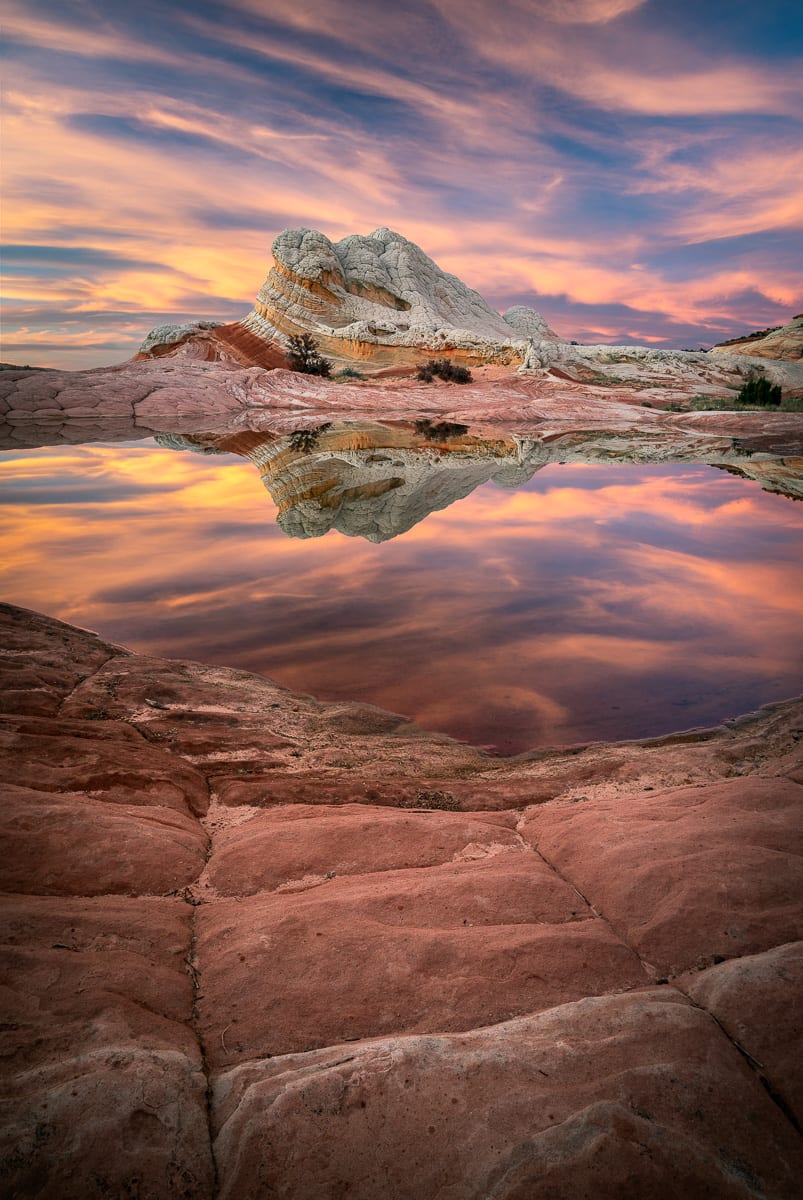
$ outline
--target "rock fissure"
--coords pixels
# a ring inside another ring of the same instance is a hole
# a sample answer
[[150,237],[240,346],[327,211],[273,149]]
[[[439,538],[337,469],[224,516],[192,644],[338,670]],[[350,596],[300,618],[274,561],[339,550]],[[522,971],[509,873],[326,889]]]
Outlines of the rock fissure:
[[92,671],[88,674],[80,677],[66,695],[63,696],[58,706],[57,713],[61,715],[63,708],[72,698],[78,690],[91,681],[101,672],[108,662],[112,661],[116,657],[121,657],[123,652],[118,653],[112,652]]
[[655,968],[643,959],[636,948],[605,915],[577,885],[574,881],[561,872],[549,859],[538,846],[530,843],[532,849],[545,865],[550,870],[564,883],[573,890],[588,907],[591,913],[598,919],[604,922],[615,938],[625,946],[638,960],[647,978],[653,983],[666,981],[657,979]]
[[790,1105],[778,1089],[767,1076],[765,1067],[732,1034],[720,1018],[706,1006],[697,1000],[683,986],[681,980],[673,979],[672,984],[694,1007],[703,1012],[712,1020],[722,1034],[751,1070],[770,1099],[799,1136],[803,1138],[803,1126]]
[[[198,931],[197,926],[197,913],[204,900],[193,893],[186,902],[190,908],[190,942],[186,961],[192,984],[193,994],[191,1025],[199,1050],[205,1083],[205,1109],[209,1151],[213,1174],[213,1200],[219,1195],[220,1187],[219,1169],[215,1151],[212,1070],[207,1051],[206,1038],[200,1018],[199,1005],[203,997],[197,950]],[[206,818],[200,817],[199,822],[207,834],[208,841],[203,869],[188,890],[192,893],[207,868],[212,856],[214,847],[212,831],[206,828]],[[211,805],[213,796],[211,781],[206,778],[209,801]]]
[[[721,1194],[730,1184],[733,1163],[773,1200],[793,1200],[802,1170],[798,1132],[803,1105],[795,1052],[803,970],[803,939],[793,841],[799,832],[799,701],[696,742],[646,748],[635,743],[489,765],[476,751],[408,727],[402,764],[393,737],[401,718],[365,706],[321,703],[283,691],[262,677],[130,654],[110,697],[97,664],[97,643],[29,613],[22,622],[33,660],[48,665],[52,715],[11,720],[7,752],[27,786],[10,785],[3,810],[8,848],[0,858],[4,952],[15,1000],[0,1030],[14,1104],[10,1187],[31,1195],[35,1176],[53,1181],[43,1200],[81,1190],[82,1200],[136,1192],[194,1200],[253,1200],[272,1192],[303,1200],[347,1190],[358,1200],[472,1193],[493,1176],[498,1199],[589,1191],[588,1181],[626,1176],[631,1194],[664,1194],[683,1172],[674,1194]],[[458,810],[399,808],[416,790],[453,799]],[[733,755],[751,762],[760,741],[763,774],[726,778]],[[81,645],[69,671],[54,677],[52,645]],[[334,735],[347,771],[320,762],[317,745]],[[121,726],[144,712],[153,740]],[[187,720],[143,701],[168,704],[186,698]],[[19,610],[0,610],[19,643]],[[287,758],[285,728],[301,740]],[[295,890],[306,876],[327,886]],[[256,776],[239,773],[253,754]]]

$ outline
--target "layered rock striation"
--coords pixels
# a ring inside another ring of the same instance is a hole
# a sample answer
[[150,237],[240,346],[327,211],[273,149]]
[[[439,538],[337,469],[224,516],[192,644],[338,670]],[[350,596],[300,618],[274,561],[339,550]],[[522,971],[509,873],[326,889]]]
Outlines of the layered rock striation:
[[719,355],[725,354],[772,359],[795,361],[803,360],[803,314],[798,314],[784,326],[761,333],[731,340],[714,346],[709,353]]
[[0,744],[6,780],[0,854],[3,1089],[2,1175],[8,1194],[52,1200],[140,1195],[144,1200],[335,1196],[485,1200],[719,1196],[794,1200],[803,1174],[800,1006],[803,999],[803,846],[800,839],[802,701],[775,705],[714,730],[496,760],[366,704],[323,704],[248,673],[140,656],[59,621],[4,605]]
[[615,432],[552,431],[545,438],[535,429],[518,433],[503,425],[488,427],[426,422],[386,424],[368,420],[325,422],[286,434],[254,431],[192,436],[159,435],[156,440],[166,448],[211,453],[232,452],[253,461],[277,509],[277,523],[289,537],[319,537],[331,529],[377,543],[402,535],[433,512],[459,501],[488,480],[503,488],[521,487],[540,469],[551,463],[633,463],[702,462],[758,481],[764,489],[803,499],[803,436],[783,442],[762,443],[762,438],[737,438],[709,433],[693,434],[671,427]]
[[503,317],[457,277],[444,271],[415,244],[383,226],[367,236],[351,235],[334,244],[322,233],[304,228],[284,230],[274,241],[272,249],[274,264],[244,324],[266,340],[281,340],[291,334],[312,332],[325,352],[363,358],[385,355],[396,362],[413,361],[425,350],[484,361],[520,362],[523,343],[529,338],[555,343],[560,340],[539,313],[523,306],[512,307]]

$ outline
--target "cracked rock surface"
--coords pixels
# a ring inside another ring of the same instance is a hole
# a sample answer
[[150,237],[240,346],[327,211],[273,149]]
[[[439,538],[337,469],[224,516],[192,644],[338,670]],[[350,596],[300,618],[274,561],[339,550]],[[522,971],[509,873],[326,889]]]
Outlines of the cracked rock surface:
[[56,620],[3,605],[0,749],[4,759],[2,943],[3,1182],[6,1195],[46,1200],[354,1197],[360,1200],[573,1200],[577,1197],[796,1198],[803,1173],[800,1018],[803,996],[802,700],[776,704],[720,727],[644,741],[493,758],[366,704],[325,704],[244,672],[141,656]]

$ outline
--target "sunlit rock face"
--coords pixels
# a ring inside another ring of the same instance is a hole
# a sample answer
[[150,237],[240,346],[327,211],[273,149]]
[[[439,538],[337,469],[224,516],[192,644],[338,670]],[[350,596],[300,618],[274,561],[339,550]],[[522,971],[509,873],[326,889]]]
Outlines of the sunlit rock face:
[[785,325],[762,336],[752,336],[742,340],[731,341],[712,347],[710,353],[720,355],[724,354],[794,361],[803,360],[803,314],[799,314]]
[[485,361],[520,362],[527,337],[556,342],[560,339],[536,311],[519,305],[502,316],[455,276],[444,272],[418,246],[384,226],[368,236],[351,235],[334,244],[322,233],[304,228],[285,230],[273,242],[274,265],[245,324],[268,340],[300,332],[311,332],[327,352],[370,358],[394,348],[393,361],[404,361],[403,351],[446,351]]
[[207,321],[199,321],[181,325],[162,325],[150,330],[132,361],[169,358],[218,363],[229,367],[258,366],[268,370],[287,367],[288,363],[282,346],[256,334],[239,321],[227,324]]

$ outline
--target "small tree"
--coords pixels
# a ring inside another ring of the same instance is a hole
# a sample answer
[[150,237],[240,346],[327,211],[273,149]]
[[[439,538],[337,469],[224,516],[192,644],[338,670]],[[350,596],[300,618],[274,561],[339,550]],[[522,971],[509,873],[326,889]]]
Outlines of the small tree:
[[320,354],[318,344],[310,333],[290,335],[287,356],[292,370],[304,373],[326,377],[330,375],[332,363]]
[[443,442],[450,439],[464,436],[468,431],[468,426],[463,424],[444,421],[434,423],[428,418],[421,418],[414,422],[415,431],[429,441]]
[[747,405],[770,406],[777,406],[781,404],[782,394],[780,385],[774,385],[764,376],[753,377],[747,380],[739,392],[737,398],[738,403]]

